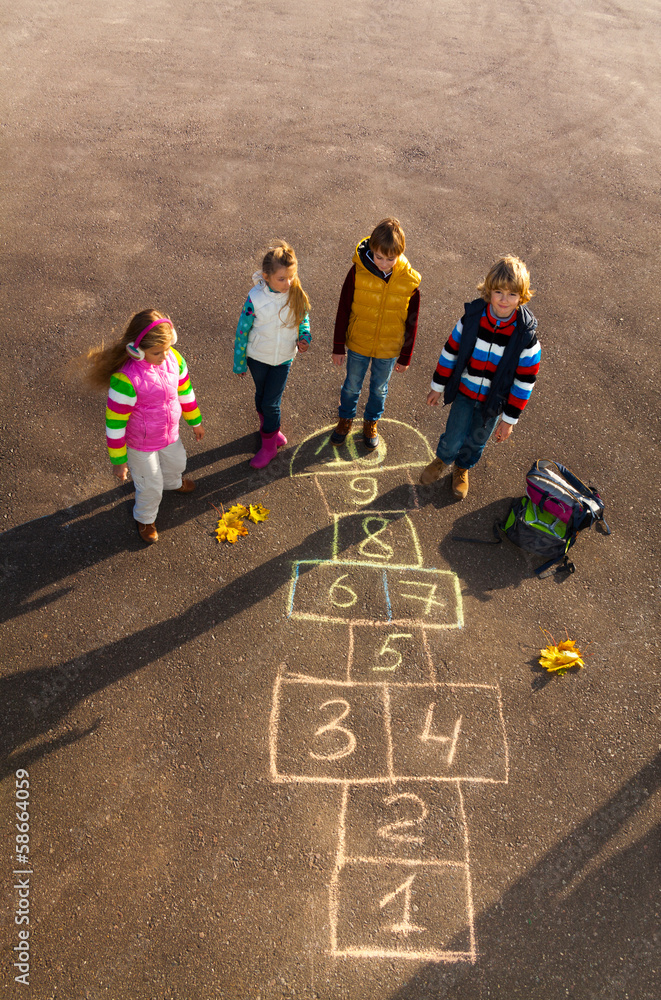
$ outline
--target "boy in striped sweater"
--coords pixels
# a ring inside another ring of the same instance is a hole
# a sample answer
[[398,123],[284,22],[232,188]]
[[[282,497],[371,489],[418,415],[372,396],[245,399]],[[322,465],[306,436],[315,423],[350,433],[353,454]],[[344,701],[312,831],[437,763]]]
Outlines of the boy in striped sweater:
[[421,484],[432,484],[454,463],[451,488],[455,497],[463,500],[468,492],[468,471],[476,465],[494,429],[496,442],[505,441],[511,434],[532,393],[540,363],[540,348],[536,335],[537,321],[526,305],[533,295],[527,266],[515,256],[509,255],[498,260],[478,287],[481,297],[465,304],[463,317],[456,325],[444,347],[433,377],[426,404],[437,406],[442,393],[446,404],[451,404],[445,431],[441,436],[436,451],[437,457],[425,468],[420,477]]

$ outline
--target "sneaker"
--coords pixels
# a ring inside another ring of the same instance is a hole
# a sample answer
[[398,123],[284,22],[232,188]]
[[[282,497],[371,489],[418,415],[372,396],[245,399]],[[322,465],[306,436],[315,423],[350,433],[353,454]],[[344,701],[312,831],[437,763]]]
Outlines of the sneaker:
[[379,437],[377,429],[377,421],[364,420],[363,425],[363,439],[366,447],[371,450],[375,449],[379,443]]
[[350,418],[340,418],[336,427],[331,435],[330,440],[333,445],[339,445],[343,444],[352,426],[353,420]]
[[140,536],[145,543],[149,544],[157,542],[158,538],[158,533],[155,524],[144,524],[136,521],[136,523]]
[[182,485],[173,492],[182,493],[188,493],[192,492],[195,488],[195,483],[192,479],[184,478],[182,481]]
[[421,484],[426,485],[430,484],[438,480],[443,473],[448,467],[440,458],[435,458],[423,471],[420,476],[419,481]]
[[466,497],[469,489],[468,470],[455,466],[452,475],[452,491],[455,497],[462,500]]

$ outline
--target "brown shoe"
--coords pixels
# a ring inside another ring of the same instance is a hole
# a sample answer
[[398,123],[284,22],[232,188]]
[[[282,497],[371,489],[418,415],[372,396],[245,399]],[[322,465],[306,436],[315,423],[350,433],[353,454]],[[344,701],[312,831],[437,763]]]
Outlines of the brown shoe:
[[363,425],[363,437],[365,445],[368,449],[373,450],[378,446],[379,438],[377,428],[377,421],[364,420]]
[[452,475],[452,491],[454,496],[462,500],[466,497],[469,489],[468,470],[455,466]]
[[419,483],[426,485],[436,482],[448,467],[440,458],[435,458],[423,471],[420,476]]
[[140,536],[145,543],[149,544],[157,542],[158,538],[158,533],[155,524],[145,524],[138,522],[136,522]]
[[352,426],[353,420],[350,418],[340,418],[335,429],[331,435],[330,440],[333,445],[339,445],[343,444]]
[[182,493],[188,493],[192,492],[195,488],[195,483],[192,479],[182,478],[182,485],[173,492]]

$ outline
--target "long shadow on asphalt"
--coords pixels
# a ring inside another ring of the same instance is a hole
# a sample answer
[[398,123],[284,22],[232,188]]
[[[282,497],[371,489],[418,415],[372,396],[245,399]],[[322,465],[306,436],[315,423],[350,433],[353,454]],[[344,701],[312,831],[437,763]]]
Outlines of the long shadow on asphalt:
[[[251,570],[175,617],[149,626],[119,640],[71,659],[59,665],[27,670],[0,679],[0,756],[5,757],[26,742],[49,730],[82,699],[157,660],[268,597],[291,580],[291,563],[301,560],[318,558],[319,552],[330,552],[335,537],[334,526],[329,524],[311,534],[299,545]],[[403,509],[407,504],[411,486],[404,484],[379,499],[384,503]],[[13,759],[7,766],[9,770],[25,765]],[[110,510],[109,514],[116,525],[116,512]],[[27,568],[27,582],[34,571]],[[99,557],[106,558],[113,552],[104,553]],[[79,569],[90,563],[83,561]],[[98,515],[91,519],[97,523]]]
[[[6,757],[26,742],[48,731],[81,700],[168,654],[270,596],[290,581],[292,563],[307,559],[317,559],[320,552],[330,552],[336,539],[333,524],[313,532],[299,545],[258,566],[175,617],[148,626],[118,640],[54,666],[29,669],[0,679],[0,756]],[[72,534],[56,545],[52,536],[70,519],[98,506],[99,498],[22,527],[34,531],[35,524],[39,526],[38,534],[22,552],[23,562],[13,574],[4,617],[36,607],[40,602],[20,603],[36,589],[79,571],[126,548],[123,537],[118,539],[116,508],[102,512],[72,526]],[[237,499],[237,471],[247,480],[246,462],[197,480],[201,494],[214,491],[218,498]],[[381,510],[410,510],[413,506],[411,485],[404,483],[376,499]],[[213,462],[245,447],[245,440],[198,457],[197,467],[208,457]],[[17,557],[30,538],[20,528],[9,533]],[[419,500],[417,506],[431,504],[440,509],[449,503],[438,493],[431,492]],[[183,521],[197,514],[187,502],[173,513]],[[270,478],[289,475],[288,462],[282,460]],[[500,585],[515,586],[518,578],[510,568]],[[209,509],[202,496],[196,512]],[[41,603],[55,599],[61,591],[44,598]],[[15,759],[7,763],[9,770],[19,766]],[[30,562],[25,561],[25,552],[30,551]]]
[[[31,601],[32,594],[125,551],[144,550],[144,544],[138,537],[132,515],[133,485],[127,483],[72,506],[6,531],[1,535],[0,577],[4,577],[4,596],[0,609],[0,623],[38,609],[58,599],[72,589],[68,585]],[[159,522],[171,529],[210,510],[209,497],[217,504],[235,502],[237,498],[261,485],[289,475],[288,458],[280,457],[265,470],[253,471],[245,459],[233,466],[196,478],[196,493],[183,497],[177,494],[164,494]],[[219,448],[189,457],[187,469],[191,472],[249,451],[255,436],[248,435]],[[123,498],[127,499],[122,510],[116,502]]]
[[657,755],[605,803],[552,848],[537,865],[520,878],[493,906],[475,918],[478,958],[475,966],[425,964],[388,1000],[445,1000],[469,1000],[489,996],[512,1000],[560,1000],[594,997],[657,1000],[659,940],[658,902],[661,891],[660,824],[650,824],[642,836],[623,847],[627,824],[646,806],[653,810],[652,796],[661,788],[661,753]]

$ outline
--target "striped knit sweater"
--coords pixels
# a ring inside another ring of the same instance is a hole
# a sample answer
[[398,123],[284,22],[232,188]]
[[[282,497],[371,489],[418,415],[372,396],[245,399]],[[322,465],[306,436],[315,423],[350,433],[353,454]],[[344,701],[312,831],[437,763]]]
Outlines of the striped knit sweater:
[[[123,372],[116,372],[111,376],[106,411],[106,438],[111,463],[118,465],[123,464],[127,461],[126,438],[126,428],[137,399],[137,393],[129,377]],[[190,381],[185,359],[172,347],[172,353],[178,362],[179,372],[177,393],[184,417],[189,425],[194,426],[201,424],[201,416]]]
[[[470,398],[481,401],[485,401],[491,385],[491,378],[497,367],[509,338],[515,330],[517,313],[504,320],[497,319],[488,304],[480,320],[478,336],[474,350],[461,378],[459,391]],[[532,344],[520,353],[514,381],[505,404],[502,418],[506,423],[516,424],[532,393],[540,364],[541,348],[534,334]],[[463,327],[460,319],[442,350],[431,384],[432,391],[442,392],[455,366]]]

